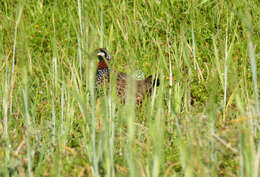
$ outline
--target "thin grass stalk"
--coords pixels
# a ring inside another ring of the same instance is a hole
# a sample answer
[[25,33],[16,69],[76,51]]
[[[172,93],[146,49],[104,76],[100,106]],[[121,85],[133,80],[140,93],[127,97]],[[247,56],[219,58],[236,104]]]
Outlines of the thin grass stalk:
[[[16,21],[15,27],[14,38],[13,50],[11,51],[13,51],[12,60],[12,69],[11,80],[10,85],[13,85],[14,77],[15,60],[16,48],[17,35],[18,25],[19,25],[23,10],[23,6],[21,4],[19,7],[18,15]],[[12,95],[10,98],[10,110],[9,108],[11,115],[12,113]]]
[[104,34],[103,19],[103,7],[102,0],[101,2],[100,0],[101,4],[100,7],[101,5],[100,10],[100,47],[103,47],[104,44],[103,39]]
[[110,135],[109,142],[110,154],[109,154],[110,156],[110,162],[111,176],[114,177],[115,177],[114,162],[114,135],[115,129],[114,124],[115,112],[115,108],[112,102],[111,94],[109,94],[108,97],[109,113],[109,122],[110,122],[109,124],[110,128],[109,126],[110,132],[109,131]]
[[210,147],[210,151],[211,167],[211,176],[216,176],[216,162],[217,158],[216,160],[215,143],[215,139],[213,138],[215,134],[215,121],[216,117],[214,116],[216,116],[214,110],[212,110],[210,123],[210,130],[211,134],[210,139],[211,137]]
[[80,79],[82,79],[82,51],[81,53],[82,45],[81,39],[83,36],[83,31],[82,24],[82,20],[81,7],[80,0],[76,1],[78,2],[78,13],[80,28],[80,35],[78,35],[78,55],[80,70]]
[[[52,148],[56,148],[55,147],[56,143],[56,120],[55,105],[55,100],[54,102],[55,97],[55,93],[56,92],[52,91],[51,98],[51,111],[52,115],[51,124],[51,136]],[[51,149],[53,150],[55,149]]]
[[[155,119],[153,124],[152,126],[153,128],[151,134],[152,132],[153,146],[153,156],[152,175],[154,177],[158,177],[160,174],[161,154],[162,156],[163,150],[162,151],[163,145],[163,138],[164,120],[162,116],[161,117],[162,113],[161,111],[162,109],[161,105],[162,105],[161,99],[157,99],[158,102],[157,111],[154,118]],[[161,95],[157,96],[160,97]],[[161,93],[160,91],[159,94]]]
[[7,74],[5,75],[4,86],[3,102],[4,118],[3,122],[4,124],[4,138],[6,141],[5,152],[6,154],[5,153],[5,157],[6,163],[9,159],[10,155],[10,142],[8,130],[8,100],[7,102],[8,98],[8,83]]
[[64,122],[65,124],[64,117],[64,82],[62,82],[61,93],[60,106],[61,106],[60,110],[61,108],[60,114],[60,118],[58,122],[58,129],[57,133],[58,145],[58,161],[57,176],[61,176],[62,166],[62,153],[64,153],[65,141],[65,131]]
[[228,66],[227,62],[228,56],[228,48],[227,44],[228,38],[228,27],[226,30],[225,48],[225,52],[224,65],[224,95],[223,108],[224,112],[223,110],[223,118],[225,122],[225,114],[226,110],[225,112],[226,104],[227,91],[228,75],[227,77]]
[[239,151],[231,146],[231,145],[217,135],[216,134],[212,135],[222,144],[228,149],[232,151],[232,153],[237,154],[238,154]]
[[90,62],[90,64],[89,68],[92,69],[89,73],[89,85],[91,101],[91,118],[92,116],[91,123],[91,134],[92,152],[92,157],[93,171],[93,175],[94,177],[98,177],[99,176],[98,167],[98,162],[96,150],[96,115],[95,113],[96,109],[95,86],[94,87],[95,79],[95,73],[93,68],[97,68],[96,67],[94,63],[95,62]]
[[260,142],[259,142],[257,147],[257,151],[255,157],[254,168],[253,173],[253,177],[259,177],[259,168],[260,154]]
[[158,154],[154,154],[153,157],[153,166],[152,170],[153,168],[152,172],[152,176],[154,177],[158,177],[159,173],[159,169],[160,163],[159,165],[160,162]]
[[255,163],[256,163],[255,159],[257,155],[255,141],[253,138],[254,138],[252,135],[252,131],[250,126],[251,122],[246,122],[242,125],[240,135],[240,144],[241,152],[240,150],[241,155],[241,159],[240,160],[241,164],[240,169],[241,167],[241,176],[255,176],[254,172]]
[[80,25],[80,34],[82,37],[83,34],[82,21],[81,6],[80,0],[77,1],[78,5],[77,3],[78,7],[78,13]]
[[[155,99],[157,88],[158,87],[154,87],[152,95],[151,108],[152,111],[154,108]],[[160,57],[163,56],[162,51],[158,42],[158,40],[156,40],[156,44],[158,47],[160,55]],[[156,76],[154,77],[156,77],[156,81],[155,86],[157,83],[157,82],[159,75],[159,68],[157,68]],[[157,64],[160,65],[160,63]]]
[[[168,52],[169,58],[168,56],[169,66],[169,88],[170,86],[169,91],[168,106],[168,115],[170,115],[171,111],[171,106],[172,108],[171,103],[172,92],[173,82],[172,69],[171,56],[171,52]],[[170,48],[169,44],[169,40],[167,36],[167,40],[168,48]]]
[[257,115],[259,115],[260,114],[259,109],[259,96],[258,92],[257,73],[257,67],[255,57],[255,48],[253,42],[253,32],[252,17],[251,13],[249,9],[250,4],[246,1],[242,1],[241,5],[242,3],[244,6],[244,10],[241,15],[242,19],[246,26],[247,33],[248,49],[250,61],[251,68],[252,74],[252,80],[254,88],[255,106],[255,110]]
[[178,144],[179,142],[180,158],[180,159],[182,167],[182,169],[184,176],[188,177],[192,177],[193,171],[189,163],[189,153],[183,139],[182,138],[184,137],[180,137]]
[[171,107],[172,107],[171,103],[172,91],[173,84],[172,71],[171,60],[169,56],[169,85],[170,87],[169,92],[168,107],[168,112],[169,116],[171,112]]
[[32,170],[31,153],[31,142],[30,144],[31,134],[32,126],[31,126],[29,110],[28,101],[28,79],[27,70],[28,69],[24,68],[24,83],[23,94],[24,102],[25,118],[26,118],[25,122],[26,128],[25,132],[26,136],[26,140],[27,156],[27,161],[28,165],[27,168],[28,172],[28,176],[31,177],[33,176]]
[[256,110],[257,115],[259,115],[260,111],[259,113],[259,101],[258,97],[259,98],[258,92],[257,75],[257,69],[256,65],[255,54],[252,40],[250,35],[249,34],[248,44],[250,60],[252,75],[253,76],[252,81],[254,85],[254,94],[255,98]]
[[217,87],[216,82],[217,79],[215,75],[214,81],[211,83],[210,88],[211,89],[209,99],[208,111],[209,123],[210,141],[210,172],[211,176],[215,176],[217,175],[216,170],[217,159],[216,152],[216,143],[214,137],[216,130],[215,126],[216,122],[216,117],[217,115],[216,110],[217,108],[215,104],[216,102],[216,97],[215,88]]
[[193,53],[193,56],[194,70],[196,70],[196,66],[197,62],[196,57],[196,45],[194,33],[193,22],[192,24],[192,39],[193,51],[192,49]]
[[61,119],[60,128],[61,140],[61,144],[63,148],[65,145],[65,124],[66,120],[65,122],[64,111],[64,93],[65,95],[64,91],[65,93],[64,89],[65,91],[65,86],[64,82],[62,82],[61,95],[61,101],[60,99],[61,103]]
[[57,176],[61,176],[61,142],[60,135],[61,137],[60,129],[60,125],[61,121],[58,121],[56,115],[56,111],[55,102],[58,91],[57,86],[58,88],[58,75],[57,56],[57,51],[56,36],[55,21],[54,12],[52,17],[53,27],[53,37],[52,41],[53,49],[53,55],[52,82],[51,106],[52,108],[52,127],[51,125],[52,131],[52,144],[53,148],[58,152],[54,154],[55,162],[55,164],[57,168],[55,168],[55,172]]
[[223,79],[222,74],[220,61],[218,48],[217,47],[216,40],[215,36],[213,37],[212,37],[214,49],[214,53],[215,57],[214,56],[215,60],[215,66],[217,70],[220,81],[222,87],[224,87]]
[[134,81],[128,80],[127,91],[127,95],[125,108],[127,124],[127,139],[126,154],[129,171],[131,177],[135,177],[136,175],[136,169],[134,155],[133,147],[134,143],[135,131],[135,123],[134,125],[135,119],[135,105],[136,97],[135,99],[136,91],[136,85]]
[[[163,104],[162,99],[163,95],[162,95],[164,87],[164,82],[162,79],[160,83],[163,86],[159,87],[154,87],[154,103],[157,105],[151,110],[155,110],[152,116],[150,117],[152,118],[151,122],[152,124],[150,128],[152,141],[153,142],[152,147],[153,145],[152,152],[153,150],[152,161],[152,167],[151,174],[152,172],[152,177],[156,177],[160,176],[161,157],[164,151],[163,149],[162,151],[163,145],[163,131],[165,127],[164,124],[165,119],[163,118],[162,113],[162,106]],[[162,52],[159,53],[159,57],[163,60],[164,60],[164,56]],[[156,78],[156,82],[158,79],[159,71],[157,69]],[[171,66],[170,56],[170,54],[168,60],[169,59],[170,64]],[[157,94],[156,99],[155,101],[155,94]],[[170,65],[170,69],[171,71],[171,67]]]
[[80,71],[80,77],[82,80],[82,56],[81,47],[82,49],[81,44],[81,38],[78,34],[77,39],[78,37],[78,56]]
[[241,131],[239,137],[240,151],[240,173],[241,177],[244,177],[245,171],[245,162],[243,154],[244,152],[243,142],[242,137],[243,139],[242,134],[242,133]]
[[52,98],[52,145],[55,146],[56,142],[56,121],[55,100],[54,102],[56,93],[55,91],[56,87],[57,69],[57,61],[56,57],[53,57],[53,83]]

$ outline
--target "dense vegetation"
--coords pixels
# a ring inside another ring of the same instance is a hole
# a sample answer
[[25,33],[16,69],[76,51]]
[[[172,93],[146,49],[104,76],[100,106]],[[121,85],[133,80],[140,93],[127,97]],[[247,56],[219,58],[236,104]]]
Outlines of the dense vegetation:
[[[1,0],[0,5],[0,170],[0,176],[133,176],[206,176],[259,176],[260,146],[259,120],[260,116],[259,97],[260,59],[260,1],[233,0],[227,1],[221,0],[187,1],[171,0],[167,1],[153,0],[111,1],[73,0]],[[133,75],[138,72],[145,76],[152,74],[160,79],[160,85],[154,92],[151,98],[147,98],[141,106],[136,106],[131,91],[123,105],[115,94],[115,82],[110,84],[110,92],[106,95],[97,98],[94,86],[94,82],[97,59],[93,51],[101,46],[109,50],[112,57],[111,68]]]

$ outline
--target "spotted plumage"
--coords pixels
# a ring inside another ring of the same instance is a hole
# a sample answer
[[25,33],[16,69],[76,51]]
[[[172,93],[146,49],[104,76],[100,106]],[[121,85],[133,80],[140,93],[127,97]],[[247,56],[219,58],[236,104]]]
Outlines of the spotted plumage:
[[97,68],[96,75],[96,85],[97,89],[103,93],[103,88],[104,83],[109,83],[110,75],[110,69],[109,69],[107,64],[106,61],[108,62],[112,61],[111,60],[110,56],[107,50],[103,48],[101,48],[97,50],[97,54],[99,61]]
[[108,82],[110,81],[108,81],[109,77],[110,72],[109,74],[109,68],[104,68],[102,69],[97,69],[96,78],[96,83],[98,86],[102,84],[104,81],[105,79],[107,83]]

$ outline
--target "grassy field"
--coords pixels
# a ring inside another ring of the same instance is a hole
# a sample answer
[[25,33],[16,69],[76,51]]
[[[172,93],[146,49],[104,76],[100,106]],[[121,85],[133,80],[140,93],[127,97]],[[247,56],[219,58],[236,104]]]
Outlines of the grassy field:
[[[156,0],[108,1],[78,0],[0,0],[0,7],[0,172],[0,176],[105,176],[109,177],[122,176],[141,177],[196,176],[200,177],[225,176],[258,177],[260,173],[260,108],[259,104],[260,64],[260,1],[232,0],[228,1],[220,0],[186,1],[174,0],[164,1]],[[96,97],[94,85],[97,57],[93,51],[102,46],[109,50],[112,57],[111,68],[132,75],[139,71],[145,76],[152,75],[160,78],[160,86],[154,90],[151,98],[147,98],[141,106],[137,107],[133,97],[130,91],[125,104],[121,104],[115,93],[115,85],[112,81],[110,91],[106,96]]]

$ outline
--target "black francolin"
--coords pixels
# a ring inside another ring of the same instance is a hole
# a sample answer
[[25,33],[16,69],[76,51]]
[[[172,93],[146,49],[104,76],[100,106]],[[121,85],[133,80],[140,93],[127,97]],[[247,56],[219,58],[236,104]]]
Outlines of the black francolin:
[[[129,83],[134,82],[136,86],[136,102],[137,104],[141,104],[143,100],[146,96],[150,96],[154,87],[159,85],[159,79],[152,80],[152,75],[148,76],[146,79],[142,80],[136,80],[122,72],[117,72],[116,82],[117,86],[117,95],[121,98],[124,103],[126,95],[128,85],[126,84]],[[103,48],[101,48],[97,50],[97,55],[99,60],[97,68],[96,77],[96,86],[102,93],[104,85],[108,86],[110,81],[110,72],[116,72],[109,68],[107,62],[110,63],[111,59],[111,57],[107,50]]]

